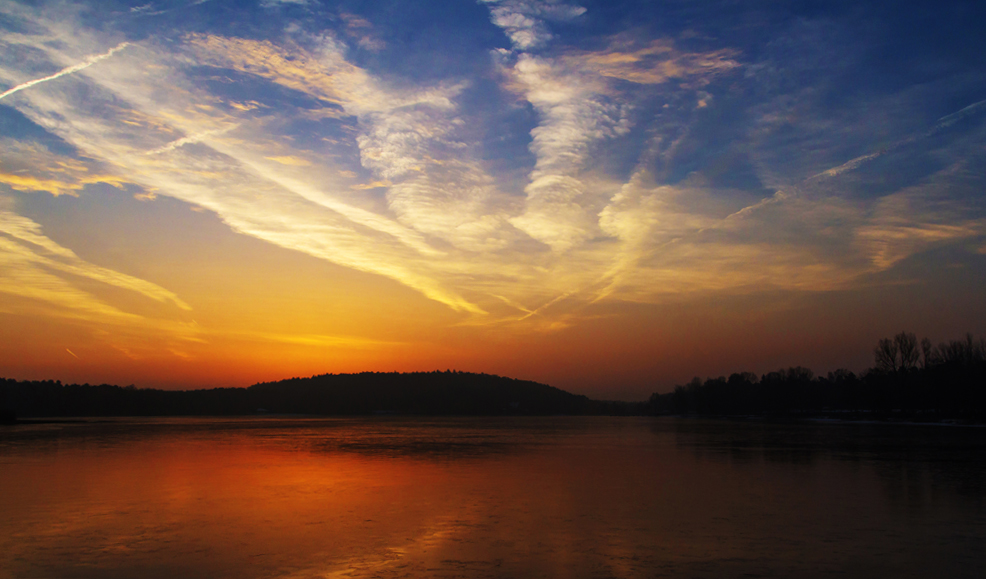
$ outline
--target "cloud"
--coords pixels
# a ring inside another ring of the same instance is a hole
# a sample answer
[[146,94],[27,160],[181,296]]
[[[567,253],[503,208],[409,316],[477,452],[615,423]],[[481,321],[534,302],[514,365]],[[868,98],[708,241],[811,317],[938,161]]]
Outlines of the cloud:
[[[420,89],[400,90],[389,87],[364,71],[343,62],[344,46],[330,38],[317,38],[317,55],[296,51],[290,59],[274,45],[235,40],[236,54],[229,55],[230,42],[195,37],[191,40],[196,47],[209,47],[208,58],[243,71],[260,74],[275,82],[315,95],[339,105],[358,119],[359,131],[356,141],[360,151],[362,165],[390,184],[387,193],[388,207],[396,213],[401,224],[468,250],[485,250],[504,246],[497,232],[507,226],[503,215],[490,215],[491,180],[476,163],[457,158],[465,145],[454,136],[462,123],[455,115],[454,99],[464,87],[458,84]],[[285,67],[268,65],[282,62],[292,63]],[[435,253],[419,244],[418,249],[426,253]]]
[[72,251],[57,244],[42,234],[40,225],[29,219],[7,211],[0,211],[0,231],[7,236],[5,247],[7,260],[12,260],[15,255],[21,260],[41,265],[49,269],[90,279],[139,293],[160,303],[170,303],[183,310],[191,310],[189,306],[172,293],[154,284],[104,268],[90,264],[78,258]]
[[100,171],[99,164],[52,153],[45,147],[37,143],[17,141],[9,138],[0,138],[0,143],[5,153],[0,159],[0,182],[14,190],[27,192],[38,191],[48,192],[55,196],[64,195],[76,196],[87,184],[104,183],[119,187],[129,183],[127,179]]
[[[118,341],[134,334],[175,343],[200,340],[198,328],[194,322],[183,321],[180,312],[190,312],[190,307],[173,293],[155,284],[84,261],[73,252],[45,236],[36,222],[6,210],[0,210],[0,293],[18,297],[27,302],[16,302],[6,298],[0,310],[6,313],[37,314],[84,322],[94,328],[110,328],[113,334],[107,338]],[[118,288],[157,302],[160,317],[149,317],[132,313],[109,304],[83,288],[105,286]]]
[[874,268],[884,270],[913,255],[942,244],[986,235],[986,217],[975,217],[983,212],[981,208],[955,198],[955,184],[948,188],[941,187],[960,168],[951,166],[937,174],[926,184],[905,189],[879,199],[872,209],[872,217],[855,231],[855,241],[863,254],[869,258]]
[[956,112],[941,118],[932,128],[916,134],[912,134],[881,147],[877,151],[859,156],[837,166],[813,175],[808,181],[837,176],[856,169],[869,162],[933,136],[963,120],[985,110],[986,110],[986,100],[971,104]]
[[480,0],[489,6],[492,22],[505,31],[515,49],[526,51],[544,46],[552,37],[543,20],[571,20],[586,13],[586,8],[558,1],[544,0]]
[[[378,181],[373,181],[368,183],[362,184],[353,185],[351,189],[362,190],[391,187],[392,183],[387,180],[380,180]],[[355,178],[355,173],[349,172],[349,176]]]
[[208,137],[220,135],[236,128],[238,125],[231,125],[227,127],[200,132],[195,134],[177,139],[155,149],[146,152],[147,155],[157,155],[170,152],[179,147],[190,144],[198,143]]
[[99,62],[108,58],[131,44],[127,42],[123,42],[103,53],[88,57],[83,62],[64,68],[56,73],[48,76],[26,82],[13,87],[0,94],[1,99],[33,86],[71,74],[85,69]]
[[933,130],[939,130],[949,127],[962,120],[973,115],[986,111],[986,100],[982,100],[967,106],[956,112],[948,115],[940,119]]
[[674,79],[698,78],[701,84],[707,84],[713,76],[733,70],[741,66],[736,59],[738,52],[729,48],[705,52],[685,52],[677,49],[672,41],[665,39],[654,39],[642,46],[625,36],[617,36],[612,39],[609,47],[601,51],[568,51],[562,59],[569,67],[592,71],[604,77],[623,80],[639,84],[659,84]]
[[604,139],[625,134],[629,128],[625,107],[607,96],[605,86],[596,75],[584,74],[577,69],[571,69],[550,59],[521,54],[513,65],[503,70],[509,75],[511,88],[522,95],[533,106],[539,117],[538,126],[532,129],[530,150],[536,155],[536,163],[525,190],[526,204],[524,213],[509,220],[514,226],[559,252],[567,251],[593,235],[600,201],[589,196],[579,175],[592,144]]
[[874,266],[879,270],[886,270],[907,257],[941,243],[976,237],[986,234],[986,220],[967,220],[956,224],[924,223],[909,221],[891,222],[880,222],[861,228],[857,233],[857,240],[871,257]]
[[339,349],[357,349],[362,350],[378,348],[382,346],[404,346],[409,344],[402,342],[378,340],[356,336],[325,335],[317,334],[283,334],[264,332],[230,332],[224,331],[216,334],[223,337],[261,342],[271,342],[313,347]]
[[[378,74],[354,64],[348,45],[373,27],[359,18],[343,19],[345,42],[331,33],[309,34],[294,29],[266,40],[192,34],[164,42],[149,38],[58,90],[25,91],[10,102],[33,122],[80,150],[82,160],[64,160],[33,144],[5,140],[1,181],[16,189],[74,193],[90,182],[127,182],[213,212],[235,231],[339,265],[391,278],[460,313],[464,324],[513,324],[522,330],[557,328],[577,321],[595,300],[659,302],[673,295],[782,289],[803,291],[843,288],[929,248],[981,236],[981,208],[964,206],[950,196],[928,204],[934,189],[955,190],[955,173],[929,178],[926,188],[886,191],[870,199],[849,199],[854,180],[870,162],[894,162],[920,138],[886,151],[859,148],[824,165],[817,159],[798,167],[774,161],[787,149],[814,156],[815,148],[779,146],[764,136],[792,118],[802,118],[823,136],[834,127],[801,114],[800,104],[778,109],[775,126],[758,109],[730,92],[746,78],[729,72],[748,67],[732,49],[687,52],[671,41],[611,37],[599,51],[547,47],[551,20],[577,18],[585,11],[566,3],[492,2],[493,20],[512,37],[514,50],[495,53],[504,89],[533,113],[534,124],[493,125],[467,101],[477,98],[469,79],[455,78],[423,85],[410,74]],[[107,44],[97,33],[36,17],[47,35],[14,39],[52,62],[69,61]],[[732,154],[749,162],[760,181],[754,189],[733,188],[707,175],[710,164]],[[523,151],[496,151],[511,164],[507,171],[491,161],[480,136],[496,128],[517,144],[528,130],[531,165]],[[730,129],[728,143],[699,140],[705,131]],[[980,108],[938,120],[943,127],[971,118]],[[6,61],[0,72],[13,79],[31,76]],[[615,170],[600,160],[615,148],[623,165]],[[306,101],[304,107],[274,98],[280,90]],[[222,88],[233,83],[260,88],[247,95]],[[735,126],[723,112],[727,105],[743,109]],[[224,83],[202,82],[202,70],[214,70]],[[49,263],[30,270],[59,278]],[[49,287],[40,282],[25,274],[24,287]],[[715,117],[715,130],[700,123]],[[969,155],[949,150],[942,157]]]
[[305,5],[309,4],[310,0],[262,0],[260,5],[265,8],[275,8],[287,5]]
[[[180,84],[170,86],[172,105],[162,108],[154,95],[159,86],[146,86],[146,76],[134,83],[134,69],[122,65],[95,80],[129,106],[123,109],[106,103],[106,110],[114,110],[115,118],[96,117],[60,96],[37,97],[38,110],[52,113],[35,113],[35,119],[102,158],[109,158],[135,176],[133,182],[213,210],[237,230],[344,265],[393,277],[456,309],[477,312],[482,311],[427,276],[409,269],[406,250],[394,250],[394,242],[422,255],[440,255],[417,232],[389,219],[340,200],[306,179],[292,176],[268,163],[272,155],[238,139],[224,138],[224,131],[210,128],[176,140],[172,136],[210,125],[228,130],[232,120],[194,102],[194,94],[182,92]],[[327,99],[356,98],[373,79],[331,55],[336,46],[327,40],[321,54],[330,56],[328,67],[325,59],[306,58],[276,73],[271,62],[291,63],[272,44],[196,37],[189,39],[192,51],[233,49],[224,62],[253,70],[252,54],[260,58],[260,73]],[[345,101],[362,115],[424,104],[449,107],[448,97],[434,91],[424,91],[408,97],[382,98],[371,92],[370,99]],[[180,154],[191,141],[209,146],[219,155]],[[121,134],[116,123],[125,118],[141,131]],[[147,149],[145,144],[166,136],[165,144]],[[329,212],[312,214],[306,203],[323,207]],[[272,193],[262,202],[251,193],[266,190]],[[293,198],[290,203],[267,205],[266,200]],[[56,120],[67,113],[73,117],[69,125]],[[235,190],[222,186],[237,183]],[[297,224],[287,229],[285,223]]]
[[[569,251],[598,233],[598,214],[605,201],[601,195],[588,193],[580,175],[591,146],[603,140],[624,135],[630,131],[629,106],[609,83],[612,78],[641,84],[658,84],[673,78],[697,77],[703,86],[714,76],[739,66],[732,58],[736,51],[723,50],[706,53],[687,53],[676,50],[670,41],[657,39],[639,48],[626,37],[616,36],[606,50],[595,52],[569,50],[560,58],[540,57],[522,53],[512,59],[504,53],[499,53],[500,64],[508,79],[508,87],[532,104],[539,117],[538,126],[531,131],[532,142],[530,148],[538,160],[525,188],[526,202],[524,214],[508,219],[512,225],[558,252]],[[526,50],[542,46],[550,39],[534,16],[568,19],[581,15],[585,10],[558,3],[505,2],[491,9],[494,23],[505,29],[514,41],[515,49]],[[712,96],[704,92],[698,103],[699,108],[707,106]]]
[[[600,277],[594,293],[596,301],[612,297],[634,301],[652,302],[664,296],[715,292],[778,289],[815,291],[843,287],[861,272],[850,270],[830,256],[820,255],[814,247],[799,243],[785,244],[762,239],[760,233],[776,231],[771,221],[781,218],[789,222],[794,214],[811,213],[816,207],[781,207],[782,216],[759,214],[756,219],[740,221],[714,214],[707,201],[716,194],[701,183],[672,185],[657,184],[646,169],[639,168],[600,214],[600,225],[605,232],[618,240],[612,251],[611,265]],[[830,214],[817,216],[821,222],[831,218]]]
[[312,165],[312,163],[305,159],[298,157],[288,155],[284,156],[269,156],[264,158],[274,161],[283,165],[298,166],[308,167]]
[[357,46],[364,49],[376,52],[382,50],[387,46],[386,42],[373,33],[373,25],[367,20],[359,16],[350,13],[342,12],[339,17],[345,22],[345,31],[346,35],[357,42]]

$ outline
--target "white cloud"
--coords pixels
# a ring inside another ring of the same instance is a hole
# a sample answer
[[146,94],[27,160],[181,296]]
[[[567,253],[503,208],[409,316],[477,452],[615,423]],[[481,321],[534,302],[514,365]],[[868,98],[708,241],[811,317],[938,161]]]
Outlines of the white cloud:
[[605,94],[605,86],[596,76],[569,69],[551,60],[522,54],[511,68],[505,69],[511,78],[511,86],[533,105],[539,116],[539,124],[531,131],[532,141],[530,148],[537,158],[526,189],[527,202],[524,214],[511,219],[512,224],[534,238],[547,244],[557,251],[568,251],[594,234],[596,217],[602,200],[589,196],[579,175],[592,144],[603,139],[627,133],[628,127],[625,107],[611,101]]
[[[735,52],[685,53],[666,40],[638,45],[618,39],[599,52],[562,51],[548,56],[522,52],[546,42],[545,20],[578,17],[584,10],[562,3],[493,2],[494,20],[514,38],[515,50],[499,54],[506,86],[534,109],[538,123],[530,132],[534,162],[522,191],[506,189],[478,153],[459,102],[468,84],[454,81],[419,87],[390,83],[347,61],[347,45],[330,35],[263,41],[198,34],[160,45],[150,38],[77,77],[77,83],[49,83],[9,101],[28,117],[83,152],[100,170],[43,165],[27,148],[6,148],[0,182],[20,191],[75,192],[95,178],[113,183],[110,175],[212,211],[236,231],[343,266],[386,276],[458,311],[475,314],[469,323],[514,321],[555,327],[596,298],[653,301],[681,292],[838,288],[936,244],[983,234],[978,218],[933,217],[933,207],[917,202],[927,191],[855,205],[818,189],[813,182],[777,187],[777,195],[729,207],[721,200],[733,193],[695,177],[663,183],[654,159],[669,157],[689,133],[688,119],[649,120],[649,127],[631,127],[632,89],[686,94],[689,110],[702,97],[710,110],[720,106],[708,84],[739,66]],[[189,69],[204,66],[232,69],[302,93],[327,105],[343,127],[323,149],[281,131],[283,127],[317,118],[322,112],[235,102],[197,82]],[[85,303],[94,312],[106,310],[55,281],[68,270],[23,253],[32,243],[6,235],[6,251],[20,288],[48,288],[49,301]],[[50,30],[46,35],[13,39],[55,62],[79,62],[110,45],[94,33],[38,18],[35,23]],[[627,179],[605,174],[594,164],[596,153],[634,129],[666,136],[652,138]],[[828,183],[845,179],[880,151],[823,172]],[[174,305],[177,298],[120,277],[111,282]],[[37,77],[8,62],[0,72],[7,78]],[[77,98],[80,83],[85,85],[86,102]]]
[[516,49],[525,51],[543,47],[552,37],[542,19],[553,20],[571,20],[587,12],[585,8],[558,1],[544,0],[480,0],[490,6],[491,19],[494,24],[503,29]]

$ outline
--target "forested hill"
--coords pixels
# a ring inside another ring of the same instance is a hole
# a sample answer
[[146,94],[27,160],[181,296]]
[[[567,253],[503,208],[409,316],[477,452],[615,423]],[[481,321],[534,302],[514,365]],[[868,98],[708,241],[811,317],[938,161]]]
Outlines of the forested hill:
[[642,409],[642,405],[596,401],[542,384],[492,375],[447,371],[424,373],[384,373],[330,374],[257,384],[247,388],[221,388],[204,390],[172,391],[103,385],[65,385],[52,381],[22,382],[0,378],[0,411],[9,422],[14,417],[234,415],[264,414],[355,415],[386,414],[452,415],[544,415],[567,414],[622,414]]
[[581,414],[591,411],[593,401],[544,384],[484,374],[448,371],[424,373],[387,373],[331,374],[253,385],[248,390],[265,409],[277,413],[362,414],[380,413],[482,415],[531,414]]

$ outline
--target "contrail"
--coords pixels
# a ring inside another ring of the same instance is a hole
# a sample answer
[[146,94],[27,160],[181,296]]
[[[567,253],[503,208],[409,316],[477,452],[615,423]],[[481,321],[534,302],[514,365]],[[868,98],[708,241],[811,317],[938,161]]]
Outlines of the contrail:
[[957,112],[943,117],[930,129],[922,133],[899,140],[875,152],[855,158],[843,164],[812,176],[805,181],[806,183],[824,177],[833,177],[854,169],[871,160],[875,159],[919,140],[933,136],[963,119],[979,112],[986,107],[986,99],[965,107]]
[[73,352],[67,348],[66,347],[66,351],[74,357],[78,359],[79,357]]
[[186,144],[196,143],[208,137],[223,134],[239,127],[238,123],[219,129],[211,130],[180,138],[170,142],[160,148],[145,152],[144,155],[155,155],[172,151]]
[[[964,119],[980,112],[986,108],[986,100],[981,100],[945,117],[940,118],[933,127],[921,133],[915,134],[899,140],[874,152],[854,158],[840,165],[809,177],[793,187],[793,193],[781,191],[756,203],[727,216],[723,221],[730,220],[743,217],[763,207],[799,194],[799,188],[825,178],[835,177],[858,168],[866,163],[918,141],[935,135]],[[703,232],[707,229],[714,229],[719,226],[712,226],[698,231]]]
[[[814,175],[805,181],[811,181],[823,177],[833,177],[854,169],[871,160],[875,159],[900,146],[902,142],[898,142],[891,146],[891,148],[885,148],[873,153],[861,156],[853,159],[843,164]],[[907,141],[909,142],[913,140],[913,139]]]
[[978,112],[986,106],[986,100],[982,100],[966,107],[954,113],[941,118],[933,130],[939,130],[950,126],[962,119]]
[[38,79],[33,80],[14,87],[0,94],[0,99],[22,90],[41,83],[51,80],[85,69],[94,64],[107,58],[130,45],[130,42],[123,42],[104,53],[92,56],[80,63],[63,69],[52,75]]

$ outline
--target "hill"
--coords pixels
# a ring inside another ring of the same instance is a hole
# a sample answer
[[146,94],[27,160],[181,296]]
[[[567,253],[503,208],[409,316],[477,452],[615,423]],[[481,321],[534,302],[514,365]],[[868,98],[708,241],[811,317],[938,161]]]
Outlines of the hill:
[[171,391],[107,385],[66,385],[53,381],[18,381],[0,378],[0,416],[13,417],[237,415],[264,413],[322,415],[408,414],[415,415],[545,415],[568,414],[625,414],[642,411],[642,404],[597,401],[543,384],[485,374],[447,371],[443,372],[331,374],[256,384],[247,388],[224,388],[182,391]]

